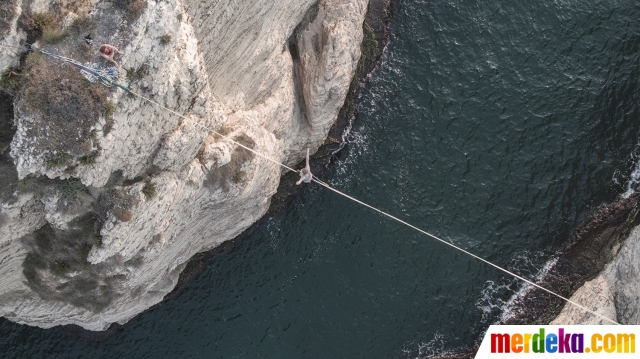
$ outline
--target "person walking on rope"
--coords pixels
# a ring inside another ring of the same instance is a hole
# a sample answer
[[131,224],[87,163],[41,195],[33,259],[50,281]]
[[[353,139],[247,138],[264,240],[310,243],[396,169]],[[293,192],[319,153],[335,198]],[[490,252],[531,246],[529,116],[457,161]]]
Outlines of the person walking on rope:
[[99,49],[101,56],[108,60],[112,62],[117,66],[119,66],[117,62],[114,60],[114,56],[119,53],[119,54],[124,55],[124,53],[120,51],[115,47],[111,45],[106,44],[102,44]]
[[310,183],[312,180],[313,176],[310,170],[309,159],[309,148],[307,148],[306,163],[306,164],[305,168],[301,169],[299,172],[300,177],[302,177],[296,183],[296,185],[300,185],[302,182],[306,183]]

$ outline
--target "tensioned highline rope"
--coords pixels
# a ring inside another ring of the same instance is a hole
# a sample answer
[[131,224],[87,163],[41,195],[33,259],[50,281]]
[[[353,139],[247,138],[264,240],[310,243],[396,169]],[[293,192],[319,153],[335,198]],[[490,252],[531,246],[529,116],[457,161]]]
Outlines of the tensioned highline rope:
[[[592,310],[580,304],[541,286],[521,276],[491,262],[460,247],[450,242],[440,238],[413,225],[381,210],[344,193],[330,186],[314,177],[312,180],[322,186],[348,199],[375,211],[387,217],[413,229],[474,258],[483,262],[513,277],[544,291],[573,305],[587,312],[619,326],[619,323],[614,320]],[[212,129],[198,123],[191,123],[194,125],[224,138],[232,143],[241,147],[260,157],[280,166],[292,172],[299,172],[294,169],[254,150]],[[155,101],[143,96],[120,84],[110,79],[104,78],[99,74],[95,74],[104,80],[122,89],[127,92],[161,108],[183,119],[188,120],[187,117]],[[85,68],[73,60],[62,57],[48,51],[36,49],[35,50],[62,61],[69,62],[76,67]]]

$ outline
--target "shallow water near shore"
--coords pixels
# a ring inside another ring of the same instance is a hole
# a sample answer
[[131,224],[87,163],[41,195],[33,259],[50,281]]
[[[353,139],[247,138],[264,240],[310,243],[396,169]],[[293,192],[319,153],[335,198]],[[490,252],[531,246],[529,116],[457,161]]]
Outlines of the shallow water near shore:
[[[596,207],[624,192],[635,163],[640,129],[639,85],[640,7],[636,1],[421,1],[403,0],[396,5],[390,26],[391,38],[379,68],[366,81],[358,106],[359,113],[340,161],[321,178],[345,192],[526,277],[533,278],[569,236],[572,229]],[[146,314],[103,343],[84,342],[53,330],[43,330],[0,320],[0,349],[4,356],[62,358],[89,357],[150,358],[414,358],[470,345],[502,314],[504,303],[521,285],[498,271],[444,245],[317,186],[312,184],[285,212],[266,222],[228,253],[215,258],[181,296]]]

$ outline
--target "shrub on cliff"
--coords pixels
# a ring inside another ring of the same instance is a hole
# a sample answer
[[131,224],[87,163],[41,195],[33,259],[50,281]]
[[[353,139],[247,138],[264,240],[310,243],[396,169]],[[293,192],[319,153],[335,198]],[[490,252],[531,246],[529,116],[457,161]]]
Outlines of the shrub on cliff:
[[20,87],[21,83],[21,76],[18,69],[9,69],[0,75],[0,89],[12,96],[16,94]]
[[[138,201],[136,197],[130,194],[124,188],[113,188],[103,192],[93,204],[93,210],[101,221],[106,221],[111,213],[120,221],[126,222],[132,219],[132,213],[130,210]],[[107,183],[107,188],[110,186]]]
[[238,184],[244,182],[244,181],[246,177],[246,173],[243,171],[238,171],[233,177],[232,179],[233,183]]
[[51,272],[55,274],[55,275],[62,276],[66,275],[71,270],[70,265],[66,262],[62,260],[55,260],[54,262],[50,264],[50,268]]
[[145,9],[147,5],[147,0],[111,0],[111,1],[115,7],[125,11],[128,21],[132,22],[136,20],[141,16]]
[[52,169],[60,167],[67,167],[72,163],[73,157],[69,154],[65,152],[60,152],[54,155],[53,155],[45,160],[45,167],[48,169]]
[[142,189],[142,192],[147,200],[149,200],[156,196],[156,187],[154,183],[149,180],[144,182],[145,183]]
[[98,158],[99,152],[97,151],[93,151],[91,152],[78,158],[78,162],[83,165],[90,165],[95,164],[96,160],[97,156]]
[[17,181],[16,187],[20,192],[27,193],[33,193],[39,195],[43,195],[53,190],[54,181],[45,176],[39,176],[31,174]]
[[168,45],[171,40],[171,36],[168,34],[164,34],[160,39],[160,43],[163,45]]
[[30,37],[34,36],[38,38],[42,36],[42,32],[44,28],[49,27],[53,25],[55,21],[53,15],[49,13],[32,13],[28,11],[23,13],[19,21],[19,25],[22,29],[26,31],[29,36]]
[[0,92],[0,156],[8,149],[16,131],[13,118],[14,118],[13,99],[10,95]]
[[78,198],[82,193],[88,193],[87,187],[83,185],[80,179],[74,178],[63,180],[57,180],[58,193],[60,198],[65,201],[72,201]]
[[58,16],[57,18],[54,14],[43,12],[36,13],[26,12],[21,17],[19,23],[20,27],[27,32],[29,43],[41,38],[44,43],[56,43],[62,40],[68,35],[68,31],[61,29],[61,23]]
[[134,68],[130,68],[126,70],[126,77],[129,81],[140,80],[145,77],[149,74],[149,66],[146,64],[142,64],[141,66],[136,69]]
[[105,104],[104,112],[105,122],[103,129],[104,136],[105,135],[107,135],[112,129],[115,123],[115,120],[113,116],[115,112],[116,108],[115,104],[110,101]]
[[61,41],[68,36],[68,32],[64,30],[62,30],[56,27],[51,27],[43,29],[42,40],[45,43],[51,44],[55,44]]
[[132,213],[130,210],[126,210],[121,208],[114,208],[112,211],[113,214],[119,221],[124,222],[129,222],[132,218]]

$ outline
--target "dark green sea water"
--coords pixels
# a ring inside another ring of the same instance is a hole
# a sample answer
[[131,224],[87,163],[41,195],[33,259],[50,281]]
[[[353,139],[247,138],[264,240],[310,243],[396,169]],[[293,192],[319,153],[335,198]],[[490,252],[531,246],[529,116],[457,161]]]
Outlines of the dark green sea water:
[[[322,177],[333,186],[528,277],[534,277],[569,236],[572,229],[596,207],[624,192],[635,163],[640,128],[639,87],[640,4],[635,0],[426,1],[402,0],[396,5],[390,26],[391,40],[378,70],[366,80],[350,142],[336,166]],[[183,295],[146,314],[103,343],[84,342],[52,330],[41,330],[0,320],[0,351],[2,357],[57,358],[413,358],[469,345],[502,315],[502,307],[520,285],[492,268],[312,184],[284,213],[266,223],[229,253],[215,259]]]

